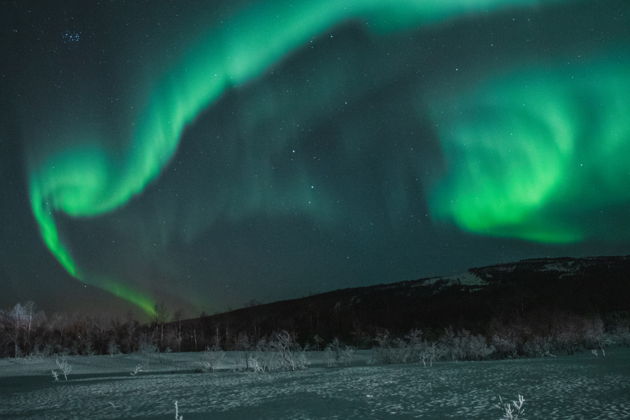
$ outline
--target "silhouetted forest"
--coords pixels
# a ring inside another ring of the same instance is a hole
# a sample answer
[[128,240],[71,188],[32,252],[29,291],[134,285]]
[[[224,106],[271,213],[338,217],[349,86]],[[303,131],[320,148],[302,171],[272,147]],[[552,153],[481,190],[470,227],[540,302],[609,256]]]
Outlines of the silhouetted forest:
[[4,357],[59,354],[108,354],[144,351],[200,351],[208,349],[249,350],[279,331],[288,331],[299,346],[322,350],[332,343],[341,343],[358,348],[404,348],[413,342],[438,343],[445,349],[460,348],[458,358],[471,359],[565,354],[585,349],[602,349],[611,344],[630,344],[630,257],[601,257],[580,259],[541,259],[472,269],[460,276],[440,277],[360,288],[340,290],[303,298],[249,307],[221,314],[191,319],[182,319],[181,311],[171,313],[163,304],[156,305],[156,315],[150,323],[141,324],[133,319],[112,319],[58,314],[48,317],[32,303],[18,304],[0,313],[0,354]]

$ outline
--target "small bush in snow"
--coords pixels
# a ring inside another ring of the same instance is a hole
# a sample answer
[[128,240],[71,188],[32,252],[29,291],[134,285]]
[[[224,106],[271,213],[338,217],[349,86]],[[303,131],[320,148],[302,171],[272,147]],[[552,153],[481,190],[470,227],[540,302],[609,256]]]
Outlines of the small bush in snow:
[[131,376],[135,376],[144,370],[142,364],[137,364],[134,368],[130,374]]
[[524,404],[525,400],[523,396],[519,394],[518,399],[510,402],[505,402],[500,395],[499,398],[499,403],[494,406],[504,412],[500,420],[516,420],[520,419],[523,420],[523,416],[525,411]]
[[143,358],[143,365],[149,367],[157,359],[159,363],[162,363],[162,360],[160,356],[159,349],[156,345],[152,343],[148,337],[143,337],[139,344],[139,348],[138,349]]
[[339,364],[346,365],[350,364],[352,362],[354,355],[354,349],[348,346],[341,343],[337,337],[325,348],[325,358],[327,366],[331,367],[339,365]]
[[488,344],[484,336],[471,334],[470,331],[464,329],[456,332],[451,328],[447,328],[444,334],[439,341],[445,353],[445,357],[452,360],[479,360],[486,359],[495,352],[494,346]]
[[250,370],[267,372],[272,371],[293,371],[306,368],[308,364],[304,350],[297,343],[294,336],[285,330],[272,334],[270,338],[260,340],[256,346],[256,351],[250,354],[248,361]]
[[434,343],[430,343],[424,339],[422,331],[416,329],[407,334],[404,338],[391,339],[387,331],[377,335],[376,340],[377,345],[375,349],[375,362],[380,363],[421,363],[425,366],[432,366],[433,362],[441,357],[445,352],[443,348]]
[[198,364],[198,371],[205,373],[208,372],[212,372],[219,367],[218,366],[225,356],[225,353],[215,346],[212,348],[208,348],[202,353],[200,362]]
[[439,359],[441,352],[440,348],[438,347],[436,343],[430,343],[423,338],[423,331],[416,329],[409,332],[405,337],[404,345],[407,349],[405,358],[411,363],[415,363],[419,362],[423,364],[423,366],[432,366],[435,360]]
[[549,337],[534,336],[529,339],[523,344],[523,352],[526,356],[533,357],[554,357],[554,354],[552,352],[554,345]]
[[260,361],[261,360],[259,356],[254,354],[250,354],[247,364],[249,370],[250,370],[257,373],[264,372],[264,370],[263,366]]
[[65,357],[61,359],[57,358],[56,360],[56,364],[59,370],[64,377],[64,378],[67,382],[67,377],[72,371],[72,367],[67,361]]
[[398,363],[405,363],[404,349],[398,348],[402,341],[391,339],[389,333],[386,329],[385,331],[378,333],[375,338],[376,344],[374,351],[374,358],[377,363],[391,364]]
[[494,334],[490,339],[490,343],[495,349],[499,356],[504,357],[512,358],[517,356],[518,348],[518,344],[515,338],[508,335]]

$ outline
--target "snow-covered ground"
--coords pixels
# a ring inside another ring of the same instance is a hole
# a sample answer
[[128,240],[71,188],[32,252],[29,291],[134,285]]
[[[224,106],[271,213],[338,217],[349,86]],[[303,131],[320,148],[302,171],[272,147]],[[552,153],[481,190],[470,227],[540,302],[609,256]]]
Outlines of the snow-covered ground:
[[[611,419],[630,418],[630,351],[626,349],[611,349],[605,358],[584,354],[568,357],[480,362],[440,362],[429,368],[418,365],[367,365],[368,353],[360,353],[355,365],[350,367],[325,367],[322,354],[308,354],[315,363],[310,369],[294,372],[262,373],[231,371],[241,358],[236,352],[224,359],[221,372],[193,373],[201,354],[130,355],[83,357],[67,357],[73,369],[68,381],[55,382],[49,372],[55,366],[54,359],[0,360],[0,418],[64,419],[175,418],[174,401],[178,401],[180,415],[185,419],[301,419],[321,418],[338,419],[438,418],[499,419],[502,413],[495,406],[499,395],[511,400],[522,394],[525,398],[525,419]],[[146,369],[134,376],[129,374],[139,363]]]

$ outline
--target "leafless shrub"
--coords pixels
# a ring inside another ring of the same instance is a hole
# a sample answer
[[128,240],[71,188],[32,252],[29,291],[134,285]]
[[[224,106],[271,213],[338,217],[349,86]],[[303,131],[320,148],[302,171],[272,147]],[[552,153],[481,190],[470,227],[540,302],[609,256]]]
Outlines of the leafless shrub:
[[198,371],[203,372],[212,372],[218,368],[218,366],[225,356],[225,353],[217,347],[213,347],[211,348],[207,348],[201,355],[201,359],[198,364]]
[[303,369],[308,365],[304,349],[298,345],[293,335],[285,330],[272,334],[270,338],[261,340],[257,343],[255,352],[251,354],[249,360],[254,364],[250,368],[250,370],[267,372],[272,371],[293,371]]
[[416,329],[411,331],[403,338],[392,339],[386,330],[377,335],[375,340],[377,345],[375,349],[375,362],[388,364],[391,363],[421,363],[425,366],[432,366],[433,362],[439,358],[442,353],[441,348],[435,343],[430,343],[423,338],[422,330]]
[[264,372],[264,368],[263,365],[260,360],[262,359],[256,354],[250,354],[249,359],[247,365],[249,370],[254,371],[252,372],[259,373]]
[[341,343],[338,338],[335,338],[326,348],[324,352],[326,364],[330,367],[340,365],[347,365],[351,363],[354,357],[354,348],[350,347]]
[[139,352],[143,357],[144,361],[143,365],[150,366],[152,361],[154,362],[156,357],[161,364],[161,360],[159,356],[159,348],[146,336],[142,336],[139,345]]
[[56,360],[56,364],[59,370],[63,375],[65,380],[66,380],[67,382],[68,376],[72,371],[72,367],[65,358],[64,356],[63,358],[59,359],[58,357]]
[[520,419],[523,420],[523,416],[525,411],[524,404],[525,400],[523,396],[519,394],[518,399],[510,402],[505,402],[500,395],[499,398],[499,402],[494,406],[502,411],[502,416],[499,420],[516,420]]
[[484,336],[472,334],[466,329],[455,332],[452,328],[447,328],[444,334],[439,341],[444,353],[445,357],[452,360],[481,360],[487,358],[495,352],[494,346],[488,344]]
[[421,363],[425,366],[432,366],[435,361],[440,359],[453,360],[484,360],[496,352],[494,346],[488,343],[484,336],[473,334],[466,330],[456,331],[448,327],[441,338],[436,343],[425,340],[422,331],[417,329],[410,331],[404,338],[391,338],[386,330],[376,336],[376,346],[374,350],[374,358],[376,363]]
[[375,338],[376,346],[374,350],[374,356],[375,362],[386,364],[403,363],[405,362],[404,349],[399,348],[400,341],[394,339],[390,337],[389,331],[385,330],[378,333]]
[[552,357],[556,356],[552,352],[554,347],[552,341],[550,337],[533,336],[526,341],[523,346],[523,352],[526,356],[533,357]]
[[499,356],[504,357],[512,358],[517,356],[518,350],[518,343],[514,336],[509,335],[493,334],[490,339],[490,344],[495,348],[496,352]]
[[137,364],[134,368],[130,374],[131,376],[135,376],[141,372],[143,371],[143,365],[141,364]]
[[406,360],[410,363],[415,363],[419,362],[423,364],[423,366],[432,366],[434,361],[440,358],[442,351],[436,343],[431,343],[424,339],[424,336],[422,331],[418,329],[414,329],[405,336],[405,345],[407,349]]
[[244,332],[240,332],[237,336],[235,344],[235,348],[240,351],[241,357],[245,365],[245,370],[250,370],[249,361],[250,363],[252,347],[252,343],[248,334]]

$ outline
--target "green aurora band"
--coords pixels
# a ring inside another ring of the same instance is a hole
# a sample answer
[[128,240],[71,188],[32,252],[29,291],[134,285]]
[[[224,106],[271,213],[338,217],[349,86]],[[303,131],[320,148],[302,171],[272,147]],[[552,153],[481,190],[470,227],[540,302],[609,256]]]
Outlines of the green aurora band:
[[[300,1],[263,1],[242,11],[226,22],[213,27],[193,45],[169,68],[161,69],[161,75],[135,116],[132,134],[125,151],[114,153],[103,145],[101,132],[80,132],[71,141],[78,141],[81,147],[64,147],[42,159],[30,159],[29,164],[29,192],[32,209],[45,244],[63,267],[75,278],[108,291],[136,305],[150,315],[154,309],[151,298],[111,280],[106,281],[82,271],[60,233],[54,213],[61,213],[73,217],[95,217],[121,207],[158,177],[175,152],[184,130],[205,109],[217,101],[227,89],[251,81],[308,41],[337,25],[350,20],[364,21],[375,34],[444,22],[456,18],[518,7],[539,7],[572,0],[346,0],[304,0]],[[554,165],[558,173],[546,175],[537,172],[535,167],[523,170],[539,177],[534,185],[528,186],[512,180],[512,207],[519,208],[518,189],[527,187],[528,202],[524,206],[530,208],[547,198],[540,190],[549,191],[562,172],[560,165]],[[452,215],[458,224],[473,230],[495,233],[478,213],[485,210],[482,197],[476,205],[479,210],[465,210],[471,200],[462,200],[456,209],[438,205],[438,214]],[[533,211],[525,211],[510,224],[514,227],[503,232],[541,240],[540,234],[527,234],[525,226],[515,233],[516,225]],[[568,130],[557,127],[564,140],[555,140],[559,160],[565,152],[564,147],[571,147]],[[441,203],[448,194],[444,190],[458,191],[465,187],[456,175],[437,197]],[[553,234],[566,240],[578,239],[578,233],[567,230]],[[494,213],[487,219],[495,219],[508,212],[490,208]],[[479,126],[460,122],[462,132]],[[454,137],[448,140],[455,148],[456,141]],[[552,121],[563,126],[566,120]],[[483,190],[486,197],[495,191]],[[551,99],[547,106],[559,105]],[[497,185],[496,189],[503,190],[505,186]],[[537,164],[541,168],[551,165]],[[528,153],[524,145],[522,153]]]
[[627,157],[630,153],[630,72],[630,52],[616,51],[610,54],[577,64],[566,64],[568,60],[537,64],[535,68],[519,69],[481,81],[452,97],[443,98],[443,93],[430,105],[447,162],[447,175],[434,189],[430,201],[435,219],[451,221],[467,231],[487,235],[551,243],[569,243],[591,238],[610,238],[610,230],[579,217],[599,209],[610,208],[628,201],[630,197]]

